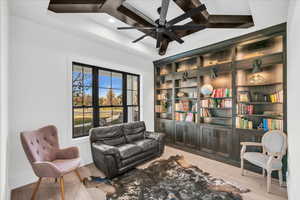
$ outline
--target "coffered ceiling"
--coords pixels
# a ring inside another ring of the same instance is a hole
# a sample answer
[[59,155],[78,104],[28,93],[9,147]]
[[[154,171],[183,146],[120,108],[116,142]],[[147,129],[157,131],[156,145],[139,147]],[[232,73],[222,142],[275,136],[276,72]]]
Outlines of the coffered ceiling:
[[[139,43],[133,44],[131,41],[143,35],[140,31],[134,30],[120,31],[116,31],[116,27],[127,26],[126,24],[104,13],[72,14],[59,14],[48,11],[49,0],[11,0],[11,13],[15,16],[20,17],[57,28],[64,31],[68,31],[99,43],[105,42],[125,50],[129,50],[137,54],[142,55],[155,59],[162,58],[157,53],[155,46],[155,39],[148,37]],[[187,36],[183,38],[185,43],[181,45],[174,42],[170,43],[168,50],[165,56],[168,56],[204,46],[264,28],[280,23],[286,22],[288,6],[289,0],[202,0],[201,2],[205,4],[208,10],[211,14],[226,15],[252,15],[254,20],[255,26],[248,29],[207,29]],[[161,6],[161,0],[127,0],[126,2],[152,19],[155,20],[159,18],[157,8]],[[171,19],[184,13],[173,1],[171,1],[167,19]],[[190,18],[180,23],[183,24],[189,22]]]

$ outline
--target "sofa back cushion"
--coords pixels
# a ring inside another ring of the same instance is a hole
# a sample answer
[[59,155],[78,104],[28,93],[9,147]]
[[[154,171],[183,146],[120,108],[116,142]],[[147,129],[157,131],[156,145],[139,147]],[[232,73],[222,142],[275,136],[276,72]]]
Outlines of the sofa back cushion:
[[144,139],[145,137],[145,132],[146,130],[145,123],[142,121],[138,122],[135,122],[124,124],[123,129],[125,136],[127,142],[130,143],[135,141]]
[[90,131],[90,137],[91,143],[96,142],[100,142],[107,145],[116,146],[123,144],[127,143],[126,142],[123,131],[123,125],[114,125],[112,126],[102,127],[92,128]]

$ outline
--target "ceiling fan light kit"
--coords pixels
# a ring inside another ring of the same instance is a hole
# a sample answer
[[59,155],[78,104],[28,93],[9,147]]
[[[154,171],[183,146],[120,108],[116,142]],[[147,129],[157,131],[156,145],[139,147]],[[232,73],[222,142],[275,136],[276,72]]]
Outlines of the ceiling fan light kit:
[[[206,6],[199,1],[201,0],[173,0],[175,4],[181,8],[184,13],[173,19],[167,21],[167,15],[169,8],[170,0],[162,0],[161,7],[156,8],[160,18],[154,21],[127,3],[126,0],[50,0],[49,6],[49,10],[59,13],[106,13],[115,18],[129,25],[128,27],[118,27],[117,30],[137,30],[142,32],[145,34],[132,42],[135,43],[140,41],[147,37],[151,37],[156,39],[156,46],[160,55],[164,55],[170,42],[175,41],[181,44],[185,42],[182,39],[183,37],[208,28],[248,28],[254,25],[253,19],[251,15],[210,15],[207,10]],[[192,21],[182,25],[177,24],[187,19],[191,19]]]

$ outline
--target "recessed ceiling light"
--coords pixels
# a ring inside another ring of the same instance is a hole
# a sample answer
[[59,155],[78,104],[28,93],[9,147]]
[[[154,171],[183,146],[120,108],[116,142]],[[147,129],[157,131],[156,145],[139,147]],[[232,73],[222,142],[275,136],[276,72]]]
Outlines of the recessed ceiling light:
[[115,19],[111,18],[110,17],[108,21],[111,23],[115,23],[116,22]]

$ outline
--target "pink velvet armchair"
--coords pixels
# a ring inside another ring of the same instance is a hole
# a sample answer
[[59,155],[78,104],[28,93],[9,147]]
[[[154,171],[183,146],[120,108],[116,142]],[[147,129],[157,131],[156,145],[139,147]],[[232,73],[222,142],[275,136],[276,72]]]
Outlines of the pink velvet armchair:
[[21,140],[24,150],[29,161],[32,167],[34,172],[39,179],[32,195],[32,200],[34,200],[39,187],[42,180],[42,178],[54,178],[56,182],[58,179],[59,181],[61,193],[61,199],[64,200],[64,181],[63,176],[68,173],[75,171],[76,174],[81,182],[82,182],[80,175],[77,170],[80,164],[80,160],[79,151],[77,147],[72,147],[64,149],[60,149],[59,146],[57,130],[55,126],[50,125],[39,129],[38,130],[22,132],[21,135]]

